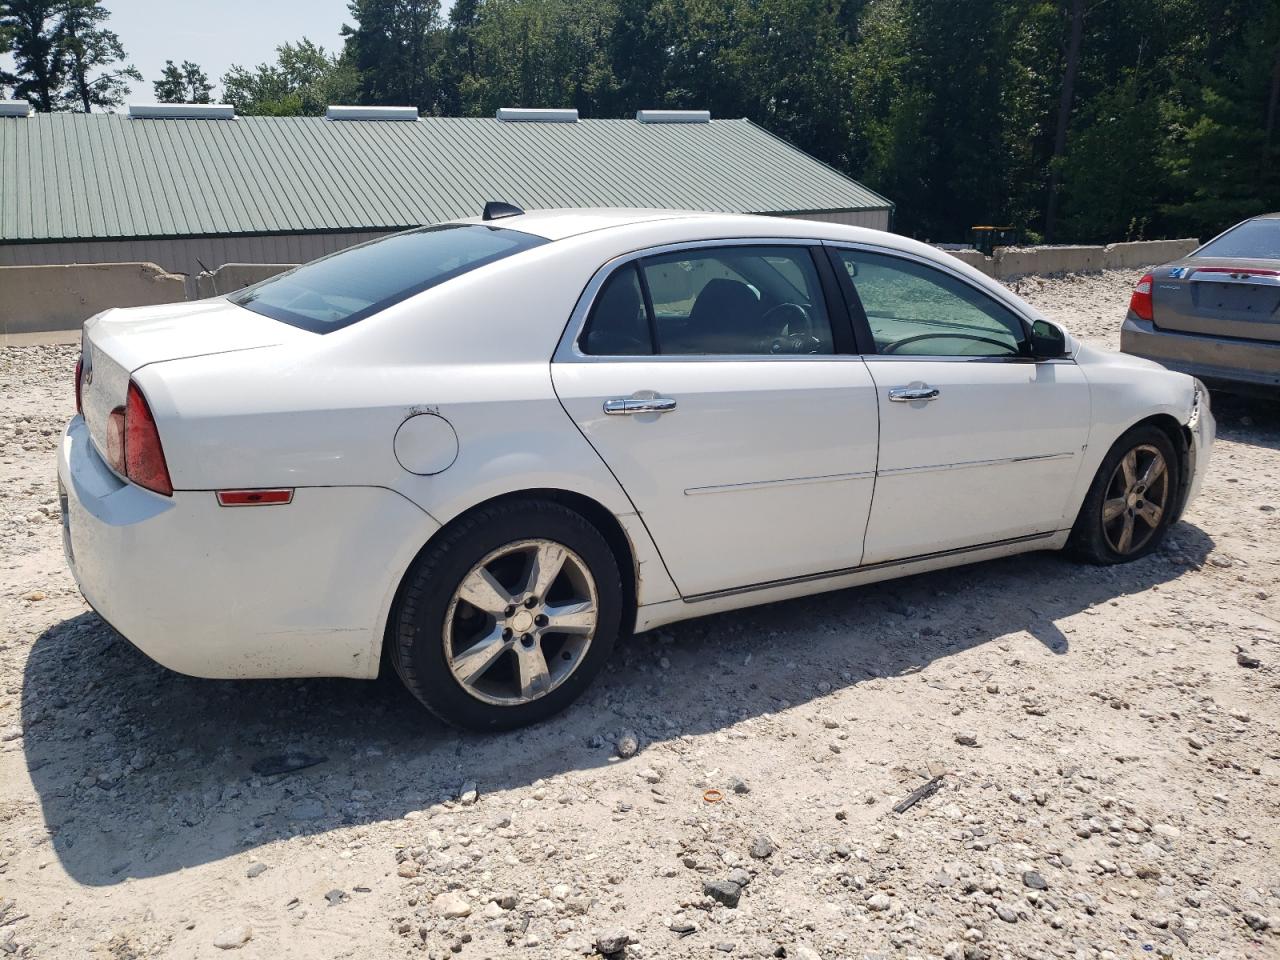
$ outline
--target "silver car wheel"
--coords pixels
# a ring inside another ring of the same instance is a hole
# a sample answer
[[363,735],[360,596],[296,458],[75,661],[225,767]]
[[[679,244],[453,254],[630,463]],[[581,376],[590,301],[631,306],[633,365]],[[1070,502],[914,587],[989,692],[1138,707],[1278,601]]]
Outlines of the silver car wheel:
[[563,545],[547,539],[530,539],[510,543],[493,551],[473,566],[454,591],[446,612],[443,633],[444,655],[455,679],[470,695],[486,703],[515,706],[541,698],[565,682],[580,666],[596,633],[598,600],[595,581],[583,559]]
[[1169,492],[1169,474],[1163,453],[1153,445],[1143,444],[1129,450],[1117,465],[1110,480],[1102,506],[1103,531],[1109,546],[1118,554],[1126,555],[1140,550],[1156,532],[1168,506]]

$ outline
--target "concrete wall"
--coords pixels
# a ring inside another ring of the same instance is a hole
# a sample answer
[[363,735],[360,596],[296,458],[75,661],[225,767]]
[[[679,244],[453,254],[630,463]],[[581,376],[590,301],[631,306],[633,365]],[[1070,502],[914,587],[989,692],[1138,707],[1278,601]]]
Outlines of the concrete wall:
[[78,329],[87,318],[109,307],[149,305],[186,300],[185,277],[168,273],[154,263],[106,263],[94,264],[0,268],[0,333],[8,334],[41,331]]
[[[231,292],[291,268],[293,262],[248,262],[229,262],[213,271],[183,276],[167,272],[154,263],[115,263],[27,266],[0,266],[0,334],[77,329],[86,318],[108,307],[146,305],[207,297]],[[1175,260],[1196,248],[1198,241],[1191,239],[1088,246],[1021,248],[997,248],[992,259],[972,250],[955,251],[954,255],[998,280],[1025,275],[1132,268]]]
[[358,243],[384,236],[386,232],[353,232],[320,234],[121,240],[0,244],[0,266],[147,262],[157,264],[167,272],[186,275],[189,279],[187,296],[196,297],[195,277],[204,270],[231,263],[256,264],[303,263]]
[[196,284],[195,298],[199,299],[221,295],[236,291],[293,268],[296,264],[260,264],[228,263],[211,272],[202,272],[195,278]]
[[973,250],[951,251],[953,255],[997,280],[1032,274],[1080,273],[1111,269],[1127,269],[1160,264],[1186,256],[1200,245],[1197,239],[1181,239],[1119,243],[1102,246],[1053,246],[1018,248],[997,247],[992,258]]

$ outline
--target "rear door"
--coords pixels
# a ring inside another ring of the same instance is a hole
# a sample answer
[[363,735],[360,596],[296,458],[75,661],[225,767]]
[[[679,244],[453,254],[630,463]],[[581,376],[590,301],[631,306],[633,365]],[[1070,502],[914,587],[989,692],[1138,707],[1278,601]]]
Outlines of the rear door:
[[875,386],[863,361],[852,352],[852,331],[828,301],[839,296],[829,264],[808,244],[788,239],[684,245],[652,251],[611,265],[589,285],[553,363],[553,383],[565,409],[618,478],[650,532],[680,592],[685,598],[854,567],[860,563],[875,474],[878,428]]

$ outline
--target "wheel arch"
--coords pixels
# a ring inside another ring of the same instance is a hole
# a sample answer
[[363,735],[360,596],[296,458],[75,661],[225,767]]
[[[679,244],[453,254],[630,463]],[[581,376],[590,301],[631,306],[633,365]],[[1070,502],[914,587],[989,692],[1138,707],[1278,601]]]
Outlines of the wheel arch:
[[620,635],[627,636],[634,628],[638,603],[639,567],[637,550],[626,530],[615,514],[597,500],[579,492],[556,488],[530,488],[503,493],[475,503],[439,527],[421,546],[401,573],[381,631],[381,659],[385,670],[389,647],[388,643],[405,586],[423,553],[443,534],[477,512],[495,505],[516,500],[540,500],[559,504],[581,515],[602,535],[614,556],[620,570],[624,604]]
[[1154,426],[1168,437],[1178,457],[1179,484],[1176,496],[1174,523],[1179,518],[1187,500],[1194,471],[1194,446],[1189,429],[1170,413],[1162,411],[1140,417],[1119,430],[1098,456],[1090,473],[1082,477],[1074,511],[1071,515],[1072,529],[1076,526],[1097,473],[1110,451],[1132,430],[1145,426]]
[[1186,504],[1195,470],[1195,447],[1190,429],[1170,414],[1161,412],[1141,419],[1128,428],[1125,433],[1139,426],[1151,425],[1162,431],[1169,439],[1178,457],[1179,483],[1176,495],[1174,522],[1178,521]]

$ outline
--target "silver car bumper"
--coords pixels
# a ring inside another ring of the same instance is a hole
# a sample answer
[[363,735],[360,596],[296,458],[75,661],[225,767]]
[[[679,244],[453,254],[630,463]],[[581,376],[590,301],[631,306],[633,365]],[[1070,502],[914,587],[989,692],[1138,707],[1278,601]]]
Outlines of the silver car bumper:
[[1280,343],[1241,340],[1163,330],[1129,313],[1121,328],[1121,352],[1153,360],[1172,370],[1187,373],[1205,380],[1280,388]]

